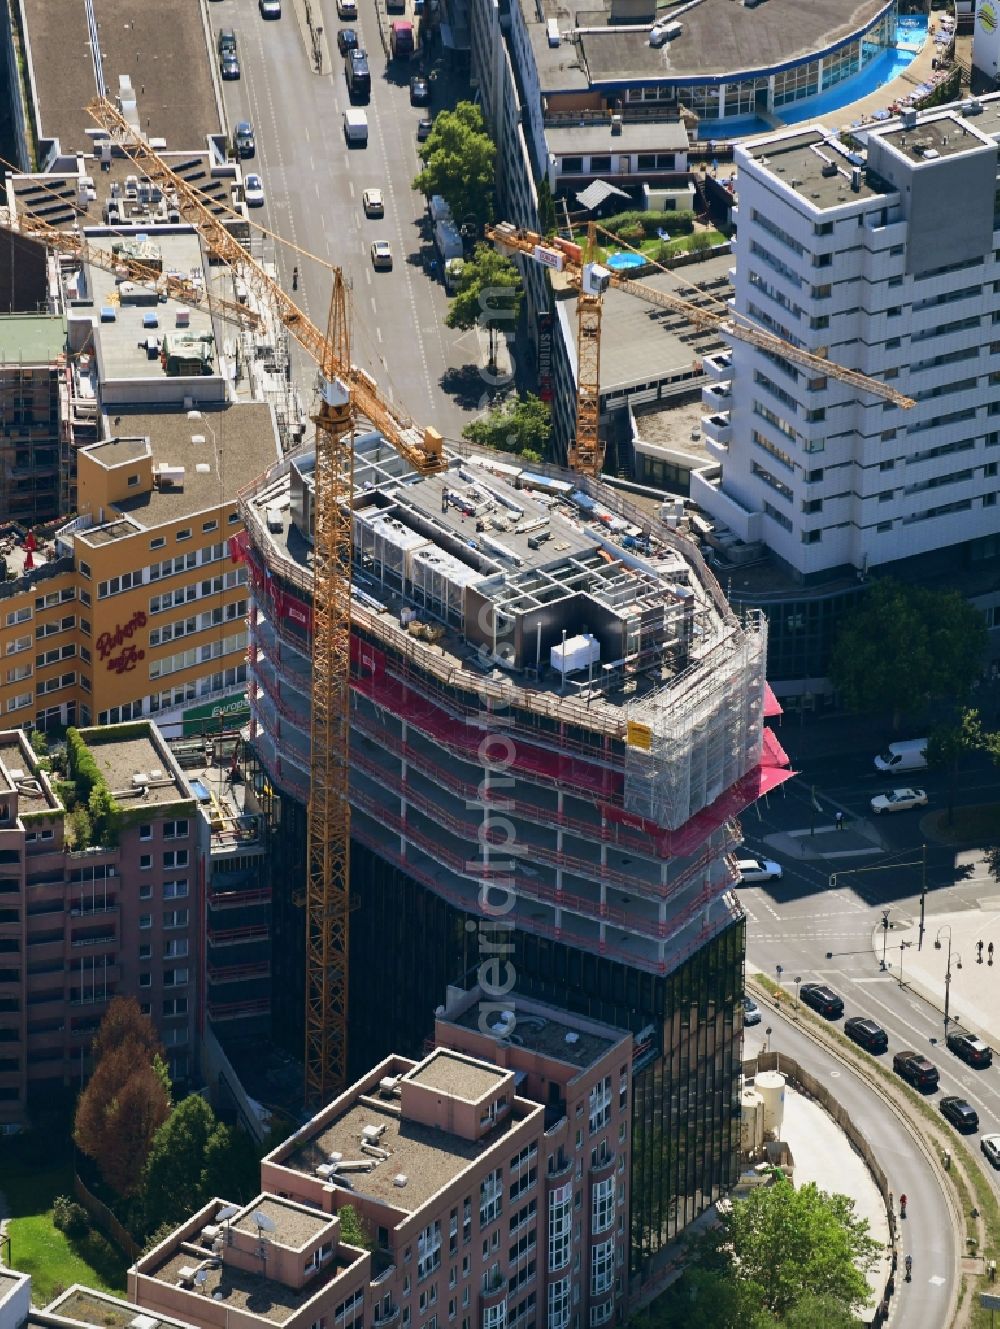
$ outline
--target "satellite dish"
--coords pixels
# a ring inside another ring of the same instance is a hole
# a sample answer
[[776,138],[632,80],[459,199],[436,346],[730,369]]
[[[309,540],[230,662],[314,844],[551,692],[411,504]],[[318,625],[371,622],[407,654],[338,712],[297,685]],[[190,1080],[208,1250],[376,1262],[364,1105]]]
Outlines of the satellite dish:
[[236,1215],[239,1211],[239,1206],[230,1204],[223,1207],[215,1216],[216,1222],[223,1222],[227,1221]]
[[257,1227],[259,1232],[272,1232],[276,1230],[276,1224],[271,1217],[261,1210],[256,1210],[253,1215],[253,1220]]

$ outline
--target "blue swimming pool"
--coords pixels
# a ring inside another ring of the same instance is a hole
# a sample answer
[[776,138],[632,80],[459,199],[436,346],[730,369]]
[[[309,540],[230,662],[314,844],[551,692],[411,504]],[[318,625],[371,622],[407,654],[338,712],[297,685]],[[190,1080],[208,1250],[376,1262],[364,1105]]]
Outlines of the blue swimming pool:
[[199,802],[208,802],[211,796],[209,788],[204,784],[200,778],[195,777],[189,781],[192,791]]
[[[823,117],[880,90],[906,70],[923,47],[928,35],[928,20],[926,16],[907,16],[899,20],[896,46],[884,51],[861,72],[816,96],[782,108],[774,114],[778,124],[794,124]],[[722,121],[702,121],[698,127],[698,139],[705,140],[740,138],[767,132],[775,127],[758,116]]]
[[614,270],[622,270],[636,268],[644,266],[645,260],[641,255],[629,252],[621,252],[609,256],[606,261],[606,266]]

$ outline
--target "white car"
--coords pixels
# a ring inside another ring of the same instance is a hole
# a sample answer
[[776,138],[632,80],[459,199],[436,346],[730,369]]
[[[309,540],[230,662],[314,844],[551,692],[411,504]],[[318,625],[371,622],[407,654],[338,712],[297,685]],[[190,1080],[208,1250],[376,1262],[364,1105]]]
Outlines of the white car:
[[258,0],[260,15],[266,19],[279,19],[281,16],[281,5],[280,0]]
[[888,791],[875,797],[871,800],[871,811],[878,816],[884,812],[894,812],[927,805],[928,800],[926,792],[920,789],[910,788],[903,788]]
[[375,270],[391,270],[393,266],[393,258],[390,244],[386,241],[380,240],[372,243],[370,252],[372,265]]
[[248,207],[259,207],[264,205],[264,191],[261,176],[252,172],[244,177],[244,198]]
[[756,855],[745,855],[737,858],[737,866],[742,882],[762,882],[781,879],[783,875],[783,870],[781,865],[775,861],[760,857]]
[[357,19],[358,11],[357,0],[337,0],[337,11],[338,15],[342,20],[349,19]]
[[1000,1135],[996,1134],[988,1134],[981,1137],[981,1149],[983,1153],[994,1168],[1000,1168]]
[[761,1011],[754,1001],[748,995],[744,994],[742,1000],[744,1015],[744,1025],[748,1026],[759,1024],[762,1018]]
[[384,217],[384,201],[381,189],[375,188],[369,188],[363,192],[363,207],[366,217]]

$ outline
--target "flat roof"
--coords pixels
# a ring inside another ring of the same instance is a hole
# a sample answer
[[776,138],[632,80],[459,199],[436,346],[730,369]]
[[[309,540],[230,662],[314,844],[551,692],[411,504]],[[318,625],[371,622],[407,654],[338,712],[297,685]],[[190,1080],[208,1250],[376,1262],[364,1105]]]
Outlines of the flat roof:
[[[582,50],[592,83],[651,82],[768,70],[814,58],[869,25],[886,6],[885,0],[769,0],[750,8],[730,0],[705,0],[678,15],[683,33],[659,48],[650,47],[647,33],[622,31],[609,25],[609,9],[578,12],[575,19],[581,28],[601,28],[581,35]],[[659,16],[670,18],[669,9]]]
[[66,349],[66,318],[62,315],[28,314],[5,314],[0,317],[0,371],[7,364],[32,365],[52,365]]
[[[351,1265],[340,1256],[338,1247],[331,1260],[321,1267],[321,1272],[298,1290],[260,1273],[244,1270],[224,1262],[218,1268],[204,1267],[206,1278],[197,1295],[235,1307],[275,1324],[284,1325],[307,1303],[311,1301],[331,1282]],[[146,1275],[170,1286],[177,1286],[182,1269],[202,1264],[199,1257],[181,1248],[176,1248],[154,1271],[144,1271]]]
[[[61,810],[61,804],[46,793],[44,786],[38,778],[38,772],[33,758],[26,755],[20,742],[14,732],[0,733],[0,762],[2,766],[0,773],[6,789],[13,789],[15,778],[19,784],[18,795],[20,812],[37,812],[49,809],[56,811]],[[25,781],[38,785],[36,789],[12,774],[18,771],[24,772]]]
[[957,115],[945,114],[932,117],[919,117],[916,128],[906,128],[898,124],[870,135],[888,143],[905,156],[916,162],[932,161],[937,158],[955,156],[971,150],[996,150],[995,144],[985,142],[979,133]]
[[[114,199],[123,226],[155,225],[161,217],[159,191],[153,186],[141,192],[125,188],[132,179],[144,180],[132,160],[115,152],[106,167],[91,151],[75,159],[68,169],[65,158],[59,158],[51,171],[40,173],[7,173],[8,198],[18,216],[28,216],[60,229],[107,225],[106,206]],[[241,171],[238,163],[215,161],[208,149],[160,153],[169,167],[200,192],[201,200],[218,216],[231,202],[232,185]],[[109,249],[117,236],[95,237],[93,243]],[[80,188],[81,178],[86,177],[83,201]]]
[[[329,1162],[332,1153],[339,1153],[345,1162],[368,1158],[360,1146],[364,1126],[385,1127],[377,1141],[379,1149],[388,1151],[388,1159],[372,1159],[372,1170],[337,1174],[337,1185],[408,1212],[416,1212],[437,1192],[461,1175],[469,1165],[501,1141],[525,1119],[512,1111],[502,1115],[496,1128],[480,1140],[468,1140],[442,1129],[403,1119],[397,1113],[372,1101],[354,1103],[285,1158],[281,1165],[313,1176],[316,1166]],[[394,1179],[403,1174],[406,1184],[398,1187]]]
[[[154,463],[184,468],[183,483],[155,488],[120,502],[116,507],[134,529],[151,529],[234,501],[240,488],[274,464],[280,458],[280,445],[272,409],[267,403],[235,403],[216,410],[202,410],[200,419],[191,419],[186,411],[129,413],[124,410],[110,417],[110,423],[124,435],[86,449],[110,465],[144,456],[147,438]],[[74,537],[86,543],[101,543],[98,530],[77,532]],[[130,533],[125,525],[118,535]],[[220,528],[220,540],[228,533]]]
[[45,1308],[45,1314],[93,1326],[97,1329],[129,1329],[136,1317],[141,1315],[150,1322],[148,1329],[170,1329],[174,1326],[186,1326],[186,1322],[156,1314],[122,1299],[76,1284]]
[[[109,97],[117,95],[120,75],[129,74],[138,98],[138,110],[144,134],[165,138],[170,148],[200,147],[206,135],[221,130],[198,0],[163,0],[154,7],[137,6],[129,0],[93,0],[93,9],[100,36],[100,62]],[[98,92],[85,6],[66,5],[63,0],[24,0],[27,37],[37,99],[39,137],[58,138],[63,152],[88,148],[92,140],[86,130],[94,128],[83,108]]]
[[509,1073],[490,1067],[448,1049],[437,1049],[422,1063],[406,1075],[404,1079],[472,1103],[477,1103],[500,1085]]
[[[602,341],[600,374],[602,395],[631,386],[662,379],[692,366],[694,361],[724,348],[725,343],[717,332],[697,330],[683,314],[662,308],[612,286],[604,295],[603,326],[606,330]],[[727,313],[726,302],[733,293],[729,273],[735,260],[729,253],[669,272],[641,277],[643,284],[671,293],[698,306]]]
[[[81,737],[113,793],[132,790],[132,777],[139,772],[151,777],[146,796],[126,804],[127,809],[154,804],[172,803],[191,798],[183,782],[170,767],[169,760],[158,750],[151,737],[147,735],[125,739],[115,738],[112,731],[94,730],[81,730]],[[157,770],[162,773],[156,778],[151,774]],[[106,732],[113,734],[110,738],[103,737]]]
[[[607,1035],[595,1033],[592,1021],[576,1021],[573,1016],[543,1004],[515,1000],[510,1003],[515,1019],[513,1025],[502,1024],[497,1028],[501,1013],[496,1012],[486,1020],[490,1036],[499,1041],[510,1039],[516,1046],[583,1070],[596,1063],[618,1042],[629,1037],[629,1032],[608,1030]],[[451,1022],[447,1016],[440,1018],[462,1028],[483,1033],[479,1000],[474,1001]]]
[[678,121],[624,121],[618,133],[612,133],[609,121],[599,123],[549,125],[545,130],[546,144],[553,155],[584,154],[642,151],[685,152],[689,146],[688,130]]
[[[261,1231],[267,1231],[268,1239],[298,1251],[318,1238],[331,1225],[332,1219],[329,1214],[315,1213],[277,1197],[265,1196],[253,1202],[242,1215],[233,1221],[232,1226],[238,1230],[255,1236]],[[259,1215],[265,1222],[262,1228],[256,1221]]]
[[[212,317],[204,309],[172,299],[164,301],[149,287],[118,279],[115,274],[93,264],[86,264],[86,289],[94,308],[86,310],[95,320],[94,337],[98,344],[100,369],[104,380],[161,380],[168,377],[157,353],[151,358],[145,346],[149,339],[161,344],[164,337],[175,338],[208,336],[212,339],[210,364],[212,377],[220,374],[218,351]],[[200,240],[194,231],[178,231],[150,237],[150,245],[160,253],[164,271],[178,273],[205,286],[206,278]],[[187,327],[180,326],[179,313],[186,309]],[[110,248],[113,240],[109,238],[105,247]],[[82,311],[79,304],[73,312]]]
[[[861,160],[842,143],[836,133],[811,128],[788,136],[758,140],[737,151],[744,151],[757,164],[774,175],[786,186],[795,190],[807,201],[818,209],[830,209],[893,192],[885,182],[850,159]],[[857,191],[852,188],[852,171],[859,170]]]

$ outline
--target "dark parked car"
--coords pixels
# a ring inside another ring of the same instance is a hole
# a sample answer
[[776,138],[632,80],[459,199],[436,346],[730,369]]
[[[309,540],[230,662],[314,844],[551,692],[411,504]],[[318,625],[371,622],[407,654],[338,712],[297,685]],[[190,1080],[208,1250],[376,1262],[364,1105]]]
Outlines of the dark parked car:
[[346,55],[348,51],[358,48],[358,38],[357,31],[352,28],[340,28],[337,34],[337,44],[341,55]]
[[241,74],[239,63],[235,53],[229,52],[224,52],[220,58],[220,68],[222,80],[235,80],[240,78]]
[[255,139],[252,126],[248,121],[237,122],[234,128],[233,138],[237,156],[241,159],[253,158],[255,154]]
[[431,99],[430,81],[423,75],[414,75],[409,80],[410,104],[416,106],[425,106],[429,104]]
[[978,1114],[967,1101],[957,1096],[950,1095],[943,1097],[940,1101],[940,1110],[949,1122],[959,1130],[965,1132],[978,1132],[979,1124]]
[[948,1048],[968,1064],[973,1067],[980,1068],[989,1067],[992,1063],[992,1050],[988,1045],[970,1033],[959,1030],[954,1030],[948,1033],[946,1041]]
[[836,1019],[843,1015],[844,1009],[844,1002],[830,987],[816,983],[807,983],[802,985],[800,992],[801,1000],[806,1004],[829,1019]]
[[938,1069],[926,1058],[913,1050],[905,1050],[893,1055],[893,1070],[914,1087],[920,1090],[933,1090],[937,1088],[939,1080]]
[[220,56],[229,53],[236,55],[237,49],[237,45],[235,32],[230,28],[220,29],[217,40],[217,48]]
[[420,119],[417,126],[417,142],[424,142],[429,137],[433,127],[433,119],[424,117]]
[[845,1022],[845,1034],[860,1046],[872,1053],[877,1055],[886,1051],[888,1046],[888,1039],[886,1031],[872,1020],[861,1017],[852,1017]]

